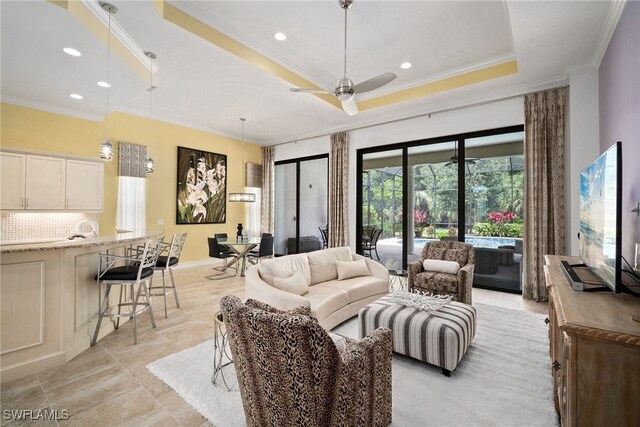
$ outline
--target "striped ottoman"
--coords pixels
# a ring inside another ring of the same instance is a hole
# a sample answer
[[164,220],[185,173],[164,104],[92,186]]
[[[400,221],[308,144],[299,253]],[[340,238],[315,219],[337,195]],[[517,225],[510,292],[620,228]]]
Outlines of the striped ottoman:
[[476,326],[476,309],[470,305],[457,302],[453,302],[436,311],[424,311],[388,302],[387,297],[383,297],[364,307],[358,312],[358,323],[359,335],[361,339],[378,327],[386,327],[392,330],[393,346],[394,351],[437,366],[441,367],[444,375],[448,376],[455,369],[467,350],[475,334]]

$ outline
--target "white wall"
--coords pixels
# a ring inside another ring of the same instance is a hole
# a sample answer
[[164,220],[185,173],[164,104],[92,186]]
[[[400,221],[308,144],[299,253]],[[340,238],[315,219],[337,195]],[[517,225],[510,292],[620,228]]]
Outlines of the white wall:
[[[368,128],[349,132],[350,137],[348,198],[349,212],[349,239],[351,247],[355,249],[356,205],[356,150],[362,148],[463,133],[524,124],[524,109],[522,96],[512,99],[431,115]],[[276,161],[329,153],[330,139],[329,135],[293,143],[280,145],[275,148],[275,157]]]
[[579,209],[580,181],[580,172],[599,156],[599,79],[598,70],[594,68],[573,73],[569,76],[568,119],[566,145],[565,192],[566,232],[566,253],[572,255],[578,256]]

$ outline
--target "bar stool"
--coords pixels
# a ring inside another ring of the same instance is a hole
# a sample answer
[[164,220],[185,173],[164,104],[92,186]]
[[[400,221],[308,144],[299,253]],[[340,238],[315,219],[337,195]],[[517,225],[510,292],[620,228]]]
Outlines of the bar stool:
[[[164,317],[167,318],[167,303],[166,298],[168,294],[173,293],[178,309],[180,305],[175,285],[175,281],[172,270],[177,265],[186,239],[187,233],[174,234],[170,243],[162,242],[162,253],[167,255],[159,255],[153,271],[162,271],[162,286],[152,286],[153,275],[151,277],[149,285],[150,296],[163,296],[164,300]],[[165,271],[168,271],[171,279],[171,286],[166,286],[165,281]],[[162,293],[153,293],[155,290],[162,290]]]
[[[147,239],[140,257],[134,256],[123,256],[100,253],[98,274],[96,278],[98,285],[102,284],[106,285],[105,293],[101,302],[99,316],[95,331],[90,345],[96,344],[103,317],[113,317],[117,318],[115,329],[118,329],[120,317],[129,317],[133,322],[133,328],[134,344],[137,344],[137,332],[136,317],[148,309],[153,329],[156,325],[151,306],[150,294],[146,282],[152,277],[157,260],[160,253],[163,240],[163,236]],[[115,285],[121,285],[119,303],[110,307],[109,300],[111,289]],[[131,302],[122,302],[123,291],[126,285],[130,285]],[[122,306],[131,306],[131,311],[127,313],[121,313]],[[139,299],[142,291],[144,291],[144,301],[140,304]],[[118,308],[117,314],[110,313],[114,307]],[[126,265],[115,265],[124,261]],[[137,284],[137,292],[134,290]]]

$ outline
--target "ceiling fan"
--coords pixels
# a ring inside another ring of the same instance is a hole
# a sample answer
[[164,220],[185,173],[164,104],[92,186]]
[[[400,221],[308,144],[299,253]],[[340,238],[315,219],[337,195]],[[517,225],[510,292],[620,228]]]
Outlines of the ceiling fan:
[[[450,166],[459,163],[458,151],[457,148],[457,140],[455,143],[454,155],[450,157],[450,161],[445,164],[445,166]],[[480,158],[466,157],[465,158],[465,164],[470,165],[474,165],[479,159]]]
[[357,105],[354,99],[354,95],[375,90],[391,82],[397,77],[395,74],[388,72],[367,80],[356,85],[347,76],[347,11],[353,2],[353,0],[338,0],[340,7],[344,9],[345,13],[344,50],[344,72],[343,76],[338,82],[334,90],[320,89],[312,89],[292,88],[289,90],[293,92],[314,93],[327,93],[334,94],[342,103],[342,107],[345,112],[351,116],[358,113]]

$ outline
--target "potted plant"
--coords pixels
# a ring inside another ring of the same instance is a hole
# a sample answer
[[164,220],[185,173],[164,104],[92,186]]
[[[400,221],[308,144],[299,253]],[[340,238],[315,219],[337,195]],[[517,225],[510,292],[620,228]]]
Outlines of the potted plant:
[[428,219],[428,215],[426,211],[419,209],[414,209],[414,234],[416,239],[422,236],[423,228],[429,226]]

